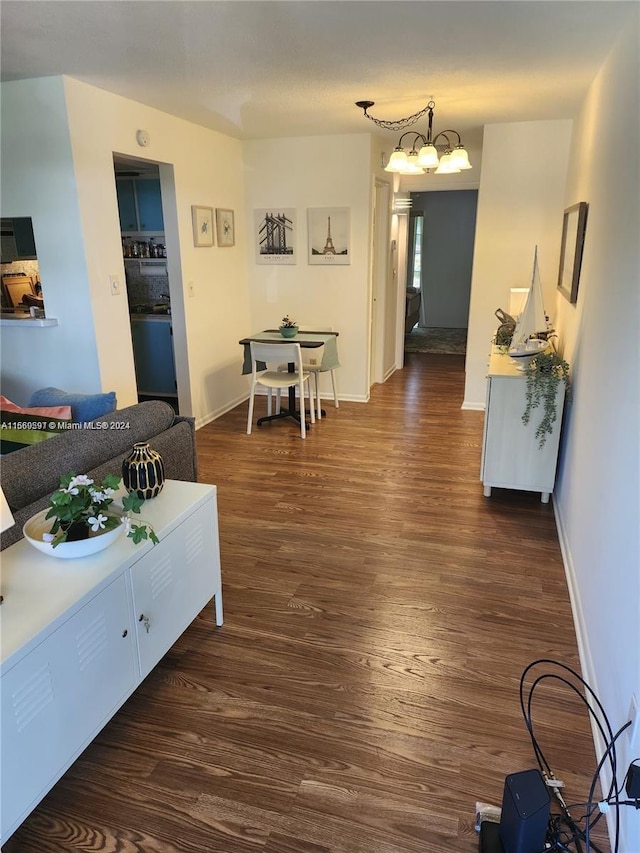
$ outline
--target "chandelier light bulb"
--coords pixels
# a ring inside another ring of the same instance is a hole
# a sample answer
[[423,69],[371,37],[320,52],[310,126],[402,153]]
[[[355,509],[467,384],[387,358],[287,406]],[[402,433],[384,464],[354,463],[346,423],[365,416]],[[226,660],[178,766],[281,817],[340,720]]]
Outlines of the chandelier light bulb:
[[399,172],[407,163],[407,155],[403,148],[397,147],[392,154],[386,167],[385,166],[385,171],[394,172]]
[[462,145],[458,145],[451,154],[451,159],[450,161],[451,165],[455,166],[457,170],[464,170],[471,169],[472,167],[469,161],[467,150]]
[[459,172],[460,170],[456,165],[451,163],[451,152],[446,152],[441,158],[438,168],[435,172],[435,174],[451,174]]
[[461,170],[451,161],[451,152],[447,151],[440,159],[440,164],[434,174],[439,175],[452,175]]
[[415,150],[411,150],[407,156],[407,163],[400,170],[400,174],[407,175],[417,175],[424,174],[424,169],[418,164],[418,152]]
[[436,148],[431,144],[425,144],[420,150],[418,154],[418,164],[424,168],[436,168],[440,162]]

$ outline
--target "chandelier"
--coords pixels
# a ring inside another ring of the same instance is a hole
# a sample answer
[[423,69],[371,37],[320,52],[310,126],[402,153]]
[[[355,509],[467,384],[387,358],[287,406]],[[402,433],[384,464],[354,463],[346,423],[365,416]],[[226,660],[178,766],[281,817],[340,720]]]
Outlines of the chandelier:
[[[426,114],[428,118],[427,136],[415,131],[408,131],[402,134],[394,151],[384,171],[398,173],[402,175],[418,175],[427,173],[434,169],[436,174],[451,174],[472,168],[467,152],[462,143],[460,135],[457,131],[449,129],[439,132],[434,138],[432,126],[435,102],[431,99],[424,108],[411,116],[394,121],[390,121],[376,118],[368,113],[368,109],[375,104],[371,101],[358,101],[355,105],[363,109],[365,117],[374,122],[377,126],[390,130],[400,131],[413,124]],[[403,141],[407,136],[414,137],[404,148]]]

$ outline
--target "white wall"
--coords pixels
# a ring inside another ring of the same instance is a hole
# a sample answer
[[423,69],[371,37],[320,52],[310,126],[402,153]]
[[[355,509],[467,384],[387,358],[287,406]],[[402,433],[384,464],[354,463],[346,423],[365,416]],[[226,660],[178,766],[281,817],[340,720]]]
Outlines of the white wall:
[[100,369],[96,344],[96,330],[87,279],[86,252],[73,166],[73,157],[66,112],[63,78],[47,78],[2,83],[2,187],[1,204],[3,217],[30,216],[32,220],[47,316],[59,318],[59,326],[50,328],[3,327],[1,336],[2,392],[19,404],[26,404],[32,391],[42,387],[55,386],[78,392],[101,391]]
[[[610,716],[614,732],[627,720],[632,692],[640,699],[640,416],[640,353],[640,267],[638,241],[640,230],[640,207],[638,44],[638,9],[633,9],[629,27],[595,80],[574,127],[565,207],[582,200],[590,203],[578,299],[575,305],[558,296],[558,327],[566,356],[572,367],[573,400],[565,422],[554,502],[569,579],[584,672]],[[622,810],[625,839],[619,850],[640,851],[640,813],[628,807]],[[619,741],[618,757],[622,779],[630,761],[640,755],[640,737],[632,744],[624,734]]]
[[[189,361],[190,387],[185,395],[199,424],[205,422],[246,397],[246,379],[240,375],[242,353],[237,341],[251,329],[246,271],[246,239],[241,142],[67,77],[3,84],[3,136],[8,135],[10,160],[3,160],[3,215],[32,215],[48,314],[58,316],[61,326],[52,330],[9,329],[11,336],[3,336],[3,377],[11,388],[19,380],[24,393],[48,383],[74,391],[116,390],[121,407],[137,400],[126,295],[111,296],[108,276],[116,272],[125,283],[113,165],[113,152],[173,165],[174,194],[162,199],[166,217],[177,233],[168,239],[174,333],[177,348]],[[236,247],[194,248],[190,210],[192,204],[230,208],[236,211]],[[136,131],[142,127],[150,133],[151,144],[143,149],[136,143]],[[12,175],[16,187],[5,197],[4,175]],[[39,335],[36,358],[24,360],[33,345],[34,333]],[[185,296],[186,282],[195,282],[195,298]]]
[[[248,271],[251,306],[251,332],[277,327],[286,313],[307,328],[333,328],[339,332],[338,344],[341,366],[338,376],[340,397],[362,401],[368,399],[368,338],[371,249],[372,143],[369,133],[330,136],[260,140],[244,142],[247,223],[250,230],[244,252]],[[307,264],[307,209],[312,207],[349,207],[351,220],[351,261],[349,265],[325,267]],[[278,211],[284,208],[295,208],[297,215],[297,264],[273,266],[255,263],[254,210],[262,208]],[[329,378],[323,376],[322,395],[328,395]]]
[[493,312],[499,308],[508,311],[510,287],[530,287],[535,245],[537,245],[545,308],[553,323],[563,213],[566,172],[572,122],[567,120],[498,124],[485,126],[481,177],[479,190],[467,344],[465,397],[463,407],[483,409],[485,404],[486,370],[492,337],[498,324]]

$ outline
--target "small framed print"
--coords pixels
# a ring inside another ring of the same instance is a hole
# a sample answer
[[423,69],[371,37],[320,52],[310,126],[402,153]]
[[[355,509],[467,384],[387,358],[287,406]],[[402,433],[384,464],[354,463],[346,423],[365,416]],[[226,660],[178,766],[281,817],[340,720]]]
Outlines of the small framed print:
[[219,247],[231,247],[235,245],[234,210],[216,208],[216,220],[217,242]]
[[588,202],[580,202],[564,210],[560,264],[558,282],[558,290],[574,305],[577,301],[588,209]]
[[214,245],[213,226],[213,208],[200,206],[192,206],[192,219],[194,247],[210,247]]

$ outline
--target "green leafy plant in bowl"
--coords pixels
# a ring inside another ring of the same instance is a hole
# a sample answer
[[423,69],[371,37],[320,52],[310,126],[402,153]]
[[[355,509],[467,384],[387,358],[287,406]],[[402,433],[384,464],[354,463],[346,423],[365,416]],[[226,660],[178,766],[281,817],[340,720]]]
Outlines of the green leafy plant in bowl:
[[286,315],[282,318],[279,330],[283,337],[288,338],[294,337],[297,333],[299,328],[296,322]]
[[124,524],[128,536],[137,544],[149,538],[155,545],[159,541],[152,527],[145,523],[137,524],[132,522],[129,516],[129,512],[138,513],[144,501],[134,491],[121,499],[121,509],[113,507],[114,496],[120,485],[121,477],[109,473],[99,485],[86,475],[76,475],[68,472],[61,478],[58,490],[53,493],[49,501],[50,507],[44,518],[54,520],[48,533],[43,534],[43,540],[50,543],[53,548],[64,542],[81,540],[110,531]]

